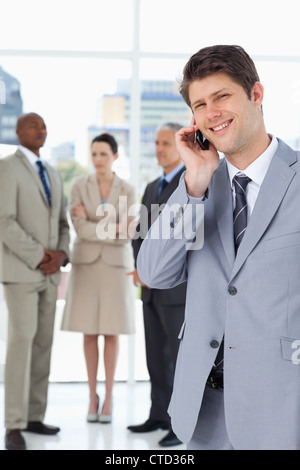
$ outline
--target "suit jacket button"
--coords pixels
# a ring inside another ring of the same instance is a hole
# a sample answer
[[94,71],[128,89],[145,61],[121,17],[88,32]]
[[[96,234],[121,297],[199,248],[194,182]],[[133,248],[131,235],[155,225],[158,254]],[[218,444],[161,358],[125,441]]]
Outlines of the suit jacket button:
[[236,287],[232,286],[229,286],[228,291],[230,295],[235,295],[237,294],[237,290]]
[[210,342],[210,346],[215,349],[219,347],[219,342],[217,340],[213,340]]

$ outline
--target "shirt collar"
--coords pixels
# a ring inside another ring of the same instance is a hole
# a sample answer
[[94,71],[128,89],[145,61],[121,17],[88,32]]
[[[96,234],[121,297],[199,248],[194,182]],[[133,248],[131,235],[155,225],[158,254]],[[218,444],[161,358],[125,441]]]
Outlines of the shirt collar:
[[171,172],[166,175],[163,174],[161,177],[161,181],[163,179],[165,179],[169,184],[171,181],[180,170],[184,167],[184,163],[182,162],[174,168]]
[[[261,186],[267,172],[272,159],[276,152],[278,147],[278,141],[276,137],[269,135],[272,140],[270,144],[265,151],[244,170],[241,172],[250,178],[254,182],[258,185]],[[234,176],[241,171],[233,165],[226,159],[227,166],[230,180],[231,184]]]
[[19,149],[26,157],[33,166],[35,166],[35,164],[37,161],[41,161],[41,160],[37,155],[27,148],[21,145],[18,146]]

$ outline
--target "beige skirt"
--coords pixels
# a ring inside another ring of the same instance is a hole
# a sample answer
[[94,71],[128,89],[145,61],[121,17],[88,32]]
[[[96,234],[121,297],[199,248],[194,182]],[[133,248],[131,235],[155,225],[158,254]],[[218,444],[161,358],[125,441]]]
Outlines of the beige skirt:
[[73,264],[71,269],[61,327],[61,330],[81,332],[85,334],[113,335],[124,334],[131,334],[135,333],[135,289],[133,283],[132,276],[127,276],[128,269],[121,267],[108,265],[100,258],[97,262],[90,264]]

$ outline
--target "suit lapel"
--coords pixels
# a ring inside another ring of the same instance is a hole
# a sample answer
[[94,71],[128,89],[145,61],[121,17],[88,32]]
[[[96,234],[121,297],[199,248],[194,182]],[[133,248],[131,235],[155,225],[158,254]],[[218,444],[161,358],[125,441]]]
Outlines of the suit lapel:
[[32,165],[24,154],[19,150],[17,150],[16,154],[21,160],[24,165],[37,185],[39,189],[41,196],[43,199],[47,207],[49,208],[49,206],[46,194],[40,177],[37,171],[36,172]]
[[220,165],[214,176],[213,187],[216,218],[217,223],[222,244],[230,267],[234,265],[235,257],[234,239],[233,230],[233,215],[232,192],[229,179],[225,157],[220,163]]
[[99,188],[96,174],[90,174],[88,178],[88,196],[90,200],[90,206],[94,208],[96,207],[97,208],[101,203],[101,196]]
[[115,174],[114,173],[114,177],[110,191],[107,198],[107,203],[112,205],[115,207],[117,207],[119,197],[120,193],[120,185],[121,181],[119,177]]
[[[98,183],[96,174],[89,175],[88,186],[88,190],[89,198],[91,202],[91,207],[97,207],[102,204],[101,196]],[[110,191],[106,200],[106,204],[112,205],[117,208],[118,199],[120,191],[119,187],[120,185],[120,178],[115,174]],[[105,214],[103,211],[103,218]]]
[[231,280],[235,276],[242,266],[249,255],[261,238],[267,229],[275,214],[296,172],[290,167],[297,159],[296,153],[280,140],[279,147],[271,162],[270,166],[260,189],[256,202],[241,244],[238,251],[232,273]]

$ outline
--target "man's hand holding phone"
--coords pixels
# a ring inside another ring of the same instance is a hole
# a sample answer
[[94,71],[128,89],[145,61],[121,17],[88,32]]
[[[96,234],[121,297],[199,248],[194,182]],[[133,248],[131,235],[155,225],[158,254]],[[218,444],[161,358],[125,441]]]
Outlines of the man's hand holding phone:
[[[175,136],[177,148],[187,169],[185,178],[188,194],[193,197],[197,197],[201,198],[205,193],[207,189],[213,174],[217,168],[219,163],[219,155],[215,147],[209,142],[207,151],[201,148],[196,138],[196,133],[199,129],[195,124],[195,119],[193,118],[190,127],[184,127],[177,132]],[[200,134],[197,139],[201,138]]]
[[195,133],[195,139],[196,141],[199,145],[202,150],[209,150],[209,141],[206,139],[204,137],[201,131],[198,128]]

